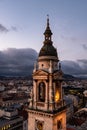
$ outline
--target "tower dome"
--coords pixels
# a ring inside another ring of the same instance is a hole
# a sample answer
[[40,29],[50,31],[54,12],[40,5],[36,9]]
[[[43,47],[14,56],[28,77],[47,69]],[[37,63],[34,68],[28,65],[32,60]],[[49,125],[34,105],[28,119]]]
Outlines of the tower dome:
[[53,56],[57,57],[57,51],[52,44],[48,43],[50,44],[44,44],[39,53],[39,57],[42,56]]
[[51,39],[52,35],[52,34],[49,24],[49,16],[47,19],[47,25],[46,29],[44,33],[45,39],[43,43],[44,44],[41,49],[39,53],[39,57],[41,58],[43,56],[52,56],[57,58],[58,59],[57,51],[55,47],[54,48],[53,43]]

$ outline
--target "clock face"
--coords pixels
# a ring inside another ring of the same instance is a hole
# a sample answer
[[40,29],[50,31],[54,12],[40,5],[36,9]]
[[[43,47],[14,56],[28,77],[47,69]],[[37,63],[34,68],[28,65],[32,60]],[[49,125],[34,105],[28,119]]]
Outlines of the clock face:
[[55,102],[58,102],[60,98],[60,95],[58,89],[55,94]]

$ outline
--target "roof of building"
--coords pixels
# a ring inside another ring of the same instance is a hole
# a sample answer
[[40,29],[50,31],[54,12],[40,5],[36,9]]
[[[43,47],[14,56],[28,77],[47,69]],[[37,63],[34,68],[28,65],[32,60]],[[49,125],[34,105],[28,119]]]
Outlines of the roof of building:
[[20,122],[18,121],[23,121],[23,117],[19,116],[17,116],[11,119],[3,117],[0,118],[0,128],[5,125],[8,124],[9,124],[12,123],[10,124],[14,123],[14,121]]

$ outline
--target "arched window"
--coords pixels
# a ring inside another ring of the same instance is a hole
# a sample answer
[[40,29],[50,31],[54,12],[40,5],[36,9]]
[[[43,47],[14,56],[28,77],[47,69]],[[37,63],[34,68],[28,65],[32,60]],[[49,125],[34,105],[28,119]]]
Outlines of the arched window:
[[57,130],[62,130],[62,120],[58,120],[57,123]]
[[39,91],[38,90],[39,94],[39,101],[41,102],[45,102],[45,84],[46,83],[43,82],[39,83],[39,87],[38,89]]

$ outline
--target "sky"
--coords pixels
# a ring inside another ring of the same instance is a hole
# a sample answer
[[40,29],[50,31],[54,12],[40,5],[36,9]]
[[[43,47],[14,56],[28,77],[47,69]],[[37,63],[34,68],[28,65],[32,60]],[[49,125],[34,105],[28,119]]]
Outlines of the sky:
[[[43,34],[46,28],[47,18],[47,14],[49,14],[50,26],[51,29],[53,34],[52,37],[53,45],[57,48],[58,56],[63,65],[63,69],[65,73],[69,73],[75,75],[83,75],[87,76],[87,0],[0,0],[0,60],[0,72],[3,73],[5,69],[7,74],[8,73],[7,69],[10,73],[11,72],[15,71],[15,67],[17,72],[19,72],[21,68],[25,70],[23,72],[25,73],[27,64],[30,64],[32,60],[32,56],[31,52],[34,53],[33,57],[33,63],[36,58],[37,54],[40,50],[43,44],[44,39],[44,35]],[[16,58],[23,54],[21,53],[25,54],[22,57],[24,58],[23,61],[19,57],[19,59]],[[27,56],[26,63],[21,67],[21,63],[25,62],[25,56],[26,58]],[[30,61],[28,61],[29,59],[29,54],[30,56]],[[13,61],[13,58],[15,58],[15,61]]]
[[54,46],[57,48],[59,57],[62,60],[74,60],[87,59],[87,13],[87,0],[0,0],[0,50],[4,50],[8,48],[32,48],[39,52],[43,44],[44,38],[43,34],[45,30],[46,26],[47,13],[48,14],[49,14],[50,23],[50,27],[53,33],[52,39],[53,41]]

